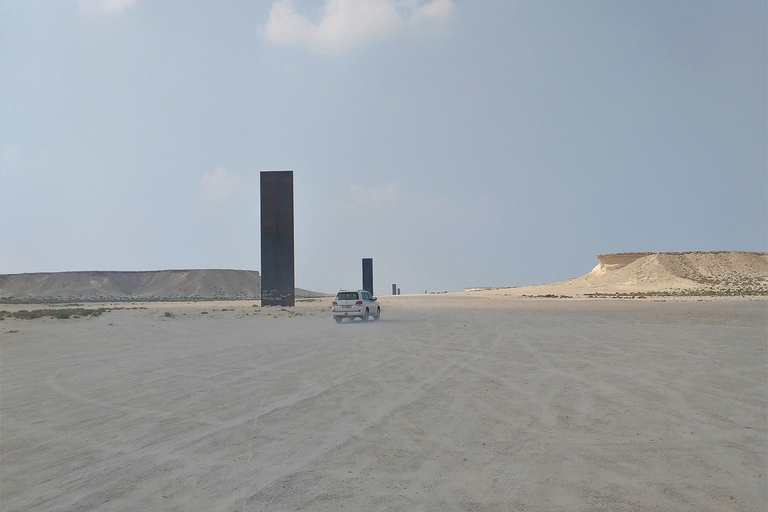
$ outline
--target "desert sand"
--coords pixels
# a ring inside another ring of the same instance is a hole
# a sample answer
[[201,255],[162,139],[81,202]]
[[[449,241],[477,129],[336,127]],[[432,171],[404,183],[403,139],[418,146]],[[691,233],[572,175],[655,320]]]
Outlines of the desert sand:
[[482,511],[535,510],[560,511],[764,511],[768,502],[768,324],[768,301],[759,298],[679,299],[538,299],[511,297],[503,290],[437,295],[381,297],[383,314],[379,322],[334,324],[328,310],[330,299],[298,303],[296,308],[258,308],[249,302],[119,304],[120,309],[92,318],[22,320],[8,317],[0,323],[0,507],[4,511],[162,510],[239,511],[337,510]]

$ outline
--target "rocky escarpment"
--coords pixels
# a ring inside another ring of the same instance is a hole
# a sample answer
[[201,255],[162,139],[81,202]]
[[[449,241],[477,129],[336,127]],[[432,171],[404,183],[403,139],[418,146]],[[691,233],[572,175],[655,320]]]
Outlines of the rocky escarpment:
[[622,287],[644,291],[654,289],[708,294],[737,295],[768,295],[768,253],[736,251],[692,251],[690,252],[635,252],[598,255],[599,263],[590,273],[570,281],[575,285],[606,286]]
[[[258,299],[261,292],[261,279],[258,270],[195,269],[191,270],[129,271],[97,271],[9,274],[0,275],[0,302],[52,302],[85,301],[150,300]],[[317,296],[314,292],[296,289],[296,297]]]

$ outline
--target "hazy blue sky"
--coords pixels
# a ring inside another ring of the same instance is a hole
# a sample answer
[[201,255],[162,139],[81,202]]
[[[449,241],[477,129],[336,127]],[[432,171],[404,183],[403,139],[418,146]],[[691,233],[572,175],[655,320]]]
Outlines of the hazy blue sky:
[[360,287],[360,258],[374,257],[376,293],[388,293],[394,281],[407,293],[485,285],[520,285],[550,282],[584,274],[596,264],[597,253],[633,251],[724,250],[768,251],[767,1],[663,1],[263,0],[211,2],[180,0],[2,0],[0,14],[0,273],[78,270],[150,270],[176,268],[260,269],[258,171],[294,170],[297,286],[323,291]]

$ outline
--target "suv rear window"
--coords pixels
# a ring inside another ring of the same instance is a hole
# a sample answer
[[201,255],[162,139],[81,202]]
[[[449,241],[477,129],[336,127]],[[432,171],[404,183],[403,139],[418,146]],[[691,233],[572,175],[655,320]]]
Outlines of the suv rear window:
[[358,293],[356,292],[339,292],[337,295],[337,300],[358,300]]

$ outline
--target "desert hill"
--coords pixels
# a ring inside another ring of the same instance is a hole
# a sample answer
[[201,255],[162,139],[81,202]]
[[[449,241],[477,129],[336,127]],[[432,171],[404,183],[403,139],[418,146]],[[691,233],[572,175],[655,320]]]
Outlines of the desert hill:
[[543,295],[550,294],[571,296],[613,294],[625,294],[636,295],[666,293],[676,295],[768,295],[768,253],[735,251],[694,251],[690,252],[632,252],[597,255],[599,263],[588,273],[579,277],[544,285],[499,289],[509,295]]
[[[188,270],[132,271],[91,271],[44,273],[8,274],[0,275],[0,301],[11,302],[112,301],[121,300],[253,299],[260,298],[261,280],[258,270],[193,269]],[[296,289],[296,297],[305,297],[321,295],[307,290]]]
[[625,253],[598,255],[599,263],[591,272],[574,280],[574,284],[618,285],[636,288],[705,290],[714,292],[761,291],[768,289],[768,253],[725,251],[693,252]]

